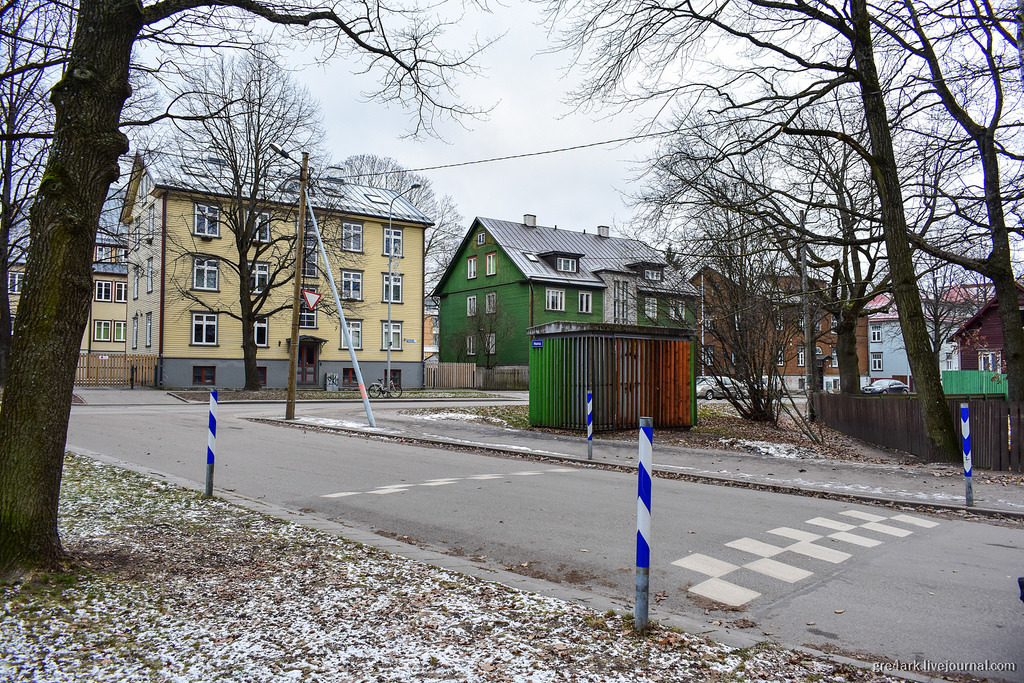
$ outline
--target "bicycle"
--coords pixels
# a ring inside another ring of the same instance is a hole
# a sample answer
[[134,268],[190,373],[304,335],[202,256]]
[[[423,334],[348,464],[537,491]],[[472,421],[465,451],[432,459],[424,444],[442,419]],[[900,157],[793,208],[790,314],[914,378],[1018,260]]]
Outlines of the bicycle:
[[385,387],[383,377],[371,384],[368,390],[370,397],[375,398],[380,398],[384,397],[391,398],[399,398],[402,394],[402,387],[391,380]]

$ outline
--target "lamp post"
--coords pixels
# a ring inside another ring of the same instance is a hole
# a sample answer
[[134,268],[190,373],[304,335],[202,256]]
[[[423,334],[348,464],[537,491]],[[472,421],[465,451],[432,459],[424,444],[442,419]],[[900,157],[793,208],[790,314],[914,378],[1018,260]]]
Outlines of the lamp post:
[[393,283],[393,261],[394,253],[393,210],[394,202],[405,194],[421,187],[421,183],[413,183],[409,188],[393,197],[389,204],[388,215],[388,262],[388,300],[386,346],[386,372],[384,382],[384,387],[389,389],[391,380],[391,351],[393,344],[392,309],[392,304],[394,288]]
[[[296,377],[298,361],[300,306],[305,235],[306,187],[308,175],[308,152],[303,152],[300,167],[300,179],[299,214],[297,224],[297,230],[292,311],[291,336],[289,350],[289,372],[287,388],[286,409],[285,420],[293,420],[295,416],[296,386]],[[271,149],[286,159],[292,160],[288,152],[276,144],[270,143]]]

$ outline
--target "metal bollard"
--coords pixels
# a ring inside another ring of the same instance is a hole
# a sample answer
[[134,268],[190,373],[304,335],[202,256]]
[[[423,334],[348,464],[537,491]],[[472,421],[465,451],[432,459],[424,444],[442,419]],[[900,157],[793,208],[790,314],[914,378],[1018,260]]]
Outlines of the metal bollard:
[[969,404],[965,402],[960,403],[963,458],[964,463],[965,491],[966,506],[970,507],[974,506],[974,500],[972,480],[972,472],[973,468],[970,435],[969,408]]
[[639,632],[648,628],[649,599],[650,545],[651,514],[653,421],[651,417],[640,417],[637,513],[636,585],[636,598],[634,616],[635,627]]
[[591,391],[587,391],[587,429],[588,451],[588,460],[593,460],[593,396]]
[[206,479],[205,498],[211,498],[213,490],[214,462],[215,456],[217,401],[217,391],[211,391],[210,396],[209,426],[208,435],[207,468]]

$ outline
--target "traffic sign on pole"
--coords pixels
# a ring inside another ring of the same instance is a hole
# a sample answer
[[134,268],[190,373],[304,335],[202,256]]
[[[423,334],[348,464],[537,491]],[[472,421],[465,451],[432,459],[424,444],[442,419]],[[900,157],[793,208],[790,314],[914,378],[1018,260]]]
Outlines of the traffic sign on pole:
[[301,293],[305,301],[307,307],[310,311],[314,310],[322,295],[313,291],[303,289]]

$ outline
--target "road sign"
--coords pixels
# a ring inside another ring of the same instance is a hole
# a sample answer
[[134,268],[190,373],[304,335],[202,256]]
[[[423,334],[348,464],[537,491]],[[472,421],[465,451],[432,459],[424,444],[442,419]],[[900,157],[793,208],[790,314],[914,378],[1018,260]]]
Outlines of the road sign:
[[531,340],[531,344],[532,348],[542,348],[543,346],[543,340],[539,339],[533,339],[535,340]]
[[322,295],[313,291],[303,289],[302,292],[307,308],[311,311],[315,310],[315,308]]

